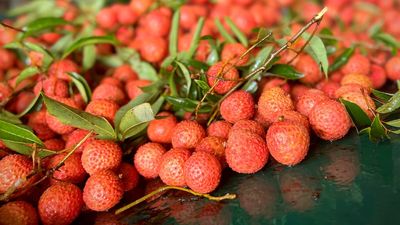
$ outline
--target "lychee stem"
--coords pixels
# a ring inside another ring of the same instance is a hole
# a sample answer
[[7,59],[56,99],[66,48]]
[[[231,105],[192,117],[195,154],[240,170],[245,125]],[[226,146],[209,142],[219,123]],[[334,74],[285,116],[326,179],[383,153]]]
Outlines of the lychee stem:
[[189,189],[175,186],[163,186],[165,187],[161,187],[154,191],[136,200],[131,203],[120,208],[115,211],[116,216],[117,215],[135,206],[148,199],[161,192],[162,192],[173,189],[176,190],[187,192],[193,195],[203,197],[213,201],[220,201],[230,199],[234,199],[236,198],[236,194],[232,194],[228,193],[222,196],[212,196],[208,194],[205,194],[199,193]]

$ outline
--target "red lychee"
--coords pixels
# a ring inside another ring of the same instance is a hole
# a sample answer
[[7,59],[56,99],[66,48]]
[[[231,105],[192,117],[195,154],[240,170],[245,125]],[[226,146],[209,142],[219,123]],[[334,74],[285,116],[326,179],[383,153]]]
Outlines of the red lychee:
[[205,137],[197,146],[195,150],[198,151],[204,151],[210,153],[216,157],[219,161],[220,162],[222,167],[224,168],[226,166],[225,153],[226,142],[227,140],[223,138],[211,136],[207,137]]
[[[47,112],[46,115],[46,122],[50,129],[59,134],[66,134],[72,132],[75,128],[71,126],[67,125],[63,123],[56,117]],[[73,108],[78,108],[77,104],[75,103],[73,99],[69,98],[64,98],[54,97],[54,101],[55,100]]]
[[249,54],[244,54],[247,50],[242,44],[238,43],[228,43],[224,45],[224,46],[221,53],[221,57],[222,61],[227,62],[235,66],[244,66],[248,61],[250,57]]
[[189,149],[191,148],[195,148],[198,144],[206,135],[206,133],[203,127],[195,121],[184,120],[176,125],[173,131],[172,136],[172,146],[175,148],[185,148]]
[[[67,160],[64,161],[63,165],[54,172],[52,182],[57,181],[62,181],[77,184],[83,182],[86,177],[86,173],[82,165],[81,160],[81,154],[79,153],[74,153],[68,157]],[[54,168],[64,159],[67,154],[68,153],[62,153],[56,155],[51,158],[49,164],[48,163],[48,168]]]
[[311,89],[307,91],[306,92],[306,93],[299,98],[296,104],[296,110],[305,116],[308,116],[310,112],[317,103],[321,101],[328,100],[330,98],[321,91],[316,89]]
[[110,122],[113,123],[115,115],[119,108],[118,104],[112,101],[106,100],[92,100],[86,107],[85,111],[94,115],[101,116],[105,118]]
[[241,90],[234,92],[227,97],[227,98],[222,101],[220,109],[221,116],[227,121],[231,123],[234,123],[240,120],[245,119],[251,119],[253,116],[255,111],[255,107],[254,100],[251,94],[245,91]]
[[36,211],[34,207],[30,204],[24,201],[13,201],[7,203],[0,207],[0,224],[5,225],[38,225],[38,216]]
[[160,165],[159,170],[159,175],[161,179],[165,184],[175,186],[182,186],[180,187],[186,186],[184,175],[184,167],[185,163],[190,156],[191,155],[191,151],[187,149],[181,148],[173,148],[167,152],[162,156]]
[[113,101],[121,105],[122,104],[125,102],[125,95],[123,91],[117,86],[116,86],[109,84],[100,84],[100,85],[96,87],[93,91],[92,98],[92,100],[106,100]]
[[264,128],[261,124],[256,121],[252,120],[241,120],[237,122],[236,122],[231,129],[229,135],[234,132],[239,131],[248,131],[256,134],[262,137],[266,136],[265,135],[265,131]]
[[137,186],[139,182],[139,175],[135,167],[132,165],[128,163],[122,162],[117,172],[118,177],[120,178],[122,183],[123,189],[125,192],[131,190]]
[[79,72],[79,67],[72,61],[68,59],[65,59],[54,62],[49,68],[48,73],[48,75],[51,77],[56,77],[56,78],[68,81],[72,80],[68,74],[70,72]]
[[226,121],[222,120],[220,121],[215,121],[210,124],[207,128],[207,135],[210,136],[220,137],[226,139],[228,139],[229,132],[232,126],[232,124]]
[[321,80],[322,78],[322,74],[319,66],[316,62],[311,56],[307,55],[300,55],[296,63],[295,68],[301,73],[305,75],[300,80],[300,81],[306,84],[314,84]]
[[385,67],[387,75],[388,78],[393,81],[400,80],[400,57],[398,56],[394,57],[393,57],[386,62]]
[[217,62],[209,68],[206,74],[207,76],[207,80],[210,87],[214,87],[214,91],[218,94],[224,94],[226,93],[237,84],[239,78],[239,74],[237,70],[232,64],[224,62]]
[[264,91],[261,95],[258,102],[258,111],[262,117],[266,119],[267,121],[272,122],[272,117],[274,113],[290,110],[294,110],[294,106],[289,94],[286,93],[282,88],[278,87],[275,87]]
[[349,74],[361,74],[365,75],[369,74],[370,70],[370,62],[368,58],[360,54],[354,54],[348,61],[341,69],[341,72],[346,75]]
[[176,117],[172,114],[168,112],[161,112],[156,115],[163,118],[151,120],[149,124],[147,130],[147,135],[151,141],[161,143],[171,143],[172,134],[175,127],[177,123],[177,121]]
[[146,178],[155,178],[158,176],[159,168],[163,154],[166,152],[165,148],[161,145],[157,143],[155,143],[149,142],[139,147],[134,156],[134,163],[137,170],[139,174]]
[[16,154],[13,154],[6,156],[0,160],[0,194],[6,193],[8,189],[14,187],[19,188],[23,187],[26,178],[33,169],[31,160],[25,156]]

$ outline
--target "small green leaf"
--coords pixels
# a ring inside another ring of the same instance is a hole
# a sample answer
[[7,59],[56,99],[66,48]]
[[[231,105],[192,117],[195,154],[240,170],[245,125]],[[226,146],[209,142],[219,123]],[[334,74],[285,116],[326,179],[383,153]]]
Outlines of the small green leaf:
[[133,65],[131,64],[135,70],[138,74],[140,79],[155,81],[159,80],[159,78],[155,69],[152,65],[146,62],[140,62],[138,63]]
[[358,130],[360,130],[366,127],[370,126],[371,122],[370,118],[367,115],[358,105],[352,102],[342,99],[340,99],[340,100],[345,107],[353,122]]
[[169,38],[169,51],[171,55],[176,55],[178,52],[178,37],[179,29],[180,13],[180,9],[176,10],[173,16],[172,21],[170,33]]
[[194,55],[198,47],[200,41],[201,33],[202,30],[204,25],[204,17],[201,17],[198,22],[196,26],[195,31],[194,31],[190,46],[187,56],[188,59],[191,59]]
[[202,80],[194,80],[197,85],[204,91],[208,91],[210,88],[210,87],[207,82],[206,82]]
[[348,48],[341,53],[334,61],[330,67],[329,70],[329,72],[331,72],[335,71],[340,68],[347,63],[350,58],[353,54],[355,49],[353,45],[352,47]]
[[54,100],[44,95],[43,96],[44,102],[49,113],[57,118],[61,123],[68,125],[78,128],[95,132],[98,136],[98,138],[103,139],[109,139],[116,140],[116,135],[112,126],[104,117],[95,116],[89,113],[73,108],[62,103]]
[[338,41],[336,39],[332,38],[329,37],[333,37],[333,33],[330,29],[326,27],[327,28],[323,28],[319,33],[323,36],[321,38],[325,46],[334,46],[336,45]]
[[42,107],[42,98],[40,94],[38,94],[24,110],[20,114],[16,115],[20,118],[27,114],[31,112],[40,110]]
[[53,52],[60,52],[66,47],[64,46],[69,46],[73,41],[73,35],[72,33],[68,33],[62,37],[52,46],[50,50]]
[[396,40],[396,38],[391,35],[387,33],[378,33],[373,36],[373,38],[376,40],[381,42],[387,46],[391,48],[392,48],[392,54],[395,55],[400,47],[400,42]]
[[178,61],[175,61],[176,65],[177,64],[185,79],[187,87],[186,88],[187,92],[186,90],[186,96],[188,95],[190,90],[191,84],[192,79],[191,79],[189,70],[185,65]]
[[85,71],[93,67],[94,64],[96,60],[96,49],[94,45],[88,45],[83,47],[83,68]]
[[122,118],[129,110],[143,103],[148,102],[153,98],[154,94],[148,93],[143,93],[132,100],[128,103],[120,108],[116,113],[114,120],[114,124],[116,128],[118,128]]
[[[267,46],[263,48],[258,52],[258,53],[253,64],[249,67],[248,73],[250,73],[260,68],[266,61],[270,56],[272,52],[273,49],[272,46]],[[262,73],[257,73],[259,74],[256,74],[245,83],[242,89],[245,90],[250,90],[255,91],[250,93],[254,93],[257,90],[258,86],[258,85],[254,83],[255,81],[259,79]]]
[[40,32],[62,25],[64,25],[68,24],[68,22],[61,18],[53,17],[47,17],[43,18],[40,18],[36,20],[29,23],[24,29],[25,32],[24,33],[22,37],[23,38],[25,38],[39,33]]
[[194,59],[190,59],[184,62],[184,63],[189,66],[191,66],[196,69],[201,70],[208,70],[209,66],[205,63]]
[[70,76],[73,83],[78,90],[82,97],[85,102],[86,103],[88,103],[90,101],[91,97],[91,90],[89,85],[84,77],[83,77],[79,74],[75,72],[71,72],[67,74]]
[[16,7],[12,7],[7,13],[8,16],[13,17],[21,14],[25,14],[29,13],[33,11],[39,7],[43,4],[54,4],[54,2],[48,1],[30,1],[32,2],[27,2],[24,4],[19,5],[21,6]]
[[[329,69],[329,65],[327,53],[325,46],[321,39],[317,36],[313,36],[309,42],[305,49],[307,53],[309,53],[314,59],[322,68],[322,70],[324,73],[326,77],[327,77]],[[304,39],[308,40],[311,36],[310,34],[305,32],[302,36]]]
[[372,89],[372,94],[379,98],[380,99],[385,101],[386,103],[393,95],[394,94],[384,92],[374,89]]
[[396,127],[400,128],[400,119],[397,119],[390,121],[384,123],[390,126]]
[[388,138],[387,130],[386,129],[381,122],[379,114],[377,114],[372,123],[370,129],[371,127],[369,134],[370,140],[375,141],[379,141]]
[[159,96],[159,98],[151,105],[152,109],[152,110],[155,116],[158,112],[159,112],[163,105],[165,101],[165,97],[163,96]]
[[120,140],[124,140],[130,137],[134,136],[145,129],[150,121],[154,119],[154,114],[151,105],[148,103],[143,103],[139,105],[138,105],[127,111],[125,115],[123,116],[119,125],[119,129],[122,139]]
[[68,47],[64,50],[64,54],[63,52],[62,58],[65,58],[73,52],[76,51],[76,50],[88,45],[101,44],[111,44],[115,45],[118,43],[117,42],[114,36],[94,36],[90,37],[87,37],[81,38],[75,41]]
[[225,20],[228,25],[232,31],[241,43],[243,46],[247,47],[248,45],[248,40],[246,36],[234,23],[229,17],[226,17]]
[[17,115],[15,115],[12,113],[8,111],[3,108],[0,108],[0,118],[5,121],[13,124],[22,124],[22,123]]
[[376,111],[379,113],[384,113],[382,114],[389,113],[390,113],[400,108],[400,91],[398,91],[391,97],[387,103],[379,107]]
[[39,69],[36,67],[28,67],[26,68],[22,71],[21,72],[18,76],[16,80],[16,86],[18,86],[18,84],[22,81],[39,73]]
[[8,49],[24,49],[24,47],[22,43],[18,41],[14,41],[9,43],[8,43],[2,46],[3,48]]
[[124,64],[124,62],[121,58],[116,55],[108,55],[106,56],[99,56],[98,59],[100,62],[106,66],[111,67],[118,67]]
[[297,72],[292,66],[284,64],[275,64],[267,71],[277,76],[285,79],[296,80],[301,78],[304,77],[304,74]]
[[8,141],[19,142],[29,144],[35,143],[42,147],[43,143],[31,130],[30,130],[20,125],[14,124],[2,119],[0,119],[0,139],[3,140]]
[[232,37],[224,27],[220,21],[219,19],[215,19],[215,24],[219,32],[225,40],[229,43],[236,43],[235,39]]
[[250,93],[255,94],[258,89],[258,82],[257,82],[253,80],[254,81],[251,81],[245,84],[247,85],[243,87],[242,90],[243,90]]
[[[193,99],[170,96],[169,96],[164,97],[166,98],[167,102],[180,109],[182,109],[188,112],[193,112],[196,108],[199,102],[200,101],[193,100]],[[205,102],[203,102],[199,111],[199,113],[207,113],[211,111],[211,106],[209,105]]]

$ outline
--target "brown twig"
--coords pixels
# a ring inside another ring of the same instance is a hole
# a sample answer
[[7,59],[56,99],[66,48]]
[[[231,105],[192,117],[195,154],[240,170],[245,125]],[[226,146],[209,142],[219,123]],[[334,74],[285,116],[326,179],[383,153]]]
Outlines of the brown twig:
[[19,28],[17,28],[13,26],[7,24],[3,22],[0,22],[1,25],[7,28],[12,29],[19,32],[23,32],[24,34],[25,31]]

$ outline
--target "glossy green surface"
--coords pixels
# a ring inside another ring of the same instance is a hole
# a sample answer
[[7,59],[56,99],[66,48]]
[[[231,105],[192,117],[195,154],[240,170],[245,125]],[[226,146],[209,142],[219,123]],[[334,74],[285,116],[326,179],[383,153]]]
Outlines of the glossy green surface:
[[285,167],[271,161],[263,170],[253,175],[242,175],[234,173],[227,169],[223,176],[222,184],[214,195],[221,195],[227,192],[239,194],[237,199],[218,203],[203,199],[198,199],[182,193],[172,192],[148,204],[143,204],[123,216],[122,221],[132,224],[140,223],[145,224],[254,224],[390,224],[400,224],[400,138],[378,144],[371,143],[366,136],[359,137],[355,132],[344,139],[333,143],[321,142],[312,145],[309,155],[304,162],[292,168]]

